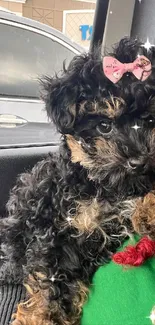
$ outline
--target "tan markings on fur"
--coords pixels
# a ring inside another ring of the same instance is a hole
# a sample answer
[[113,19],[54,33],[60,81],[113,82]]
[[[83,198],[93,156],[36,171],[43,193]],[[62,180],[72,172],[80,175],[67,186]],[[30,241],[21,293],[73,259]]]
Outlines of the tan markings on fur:
[[94,151],[93,158],[89,154],[85,152],[81,145],[73,136],[69,135],[67,135],[67,142],[69,147],[71,151],[71,159],[73,163],[79,163],[86,168],[91,170],[91,169],[95,168],[103,167],[103,158],[104,160],[104,165],[107,164],[111,164],[112,165],[120,159],[121,159],[120,155],[117,152],[117,148],[116,144],[115,144],[110,141],[100,137],[96,138],[94,147],[91,149]]
[[72,160],[74,163],[82,161],[84,157],[84,153],[85,154],[81,147],[81,144],[76,140],[75,139],[73,136],[69,135],[66,136],[67,140],[67,143],[71,151]]
[[87,108],[86,107],[87,101],[84,101],[80,103],[79,114],[89,113],[94,114],[104,114],[113,119],[114,118],[118,116],[122,113],[122,110],[125,105],[125,103],[123,99],[118,97],[110,96],[110,99],[97,102],[95,101],[88,103]]
[[155,140],[155,128],[153,128],[151,132],[150,141],[150,145],[149,143],[150,149],[154,148]]
[[123,159],[118,152],[117,145],[109,140],[105,140],[105,139],[101,137],[97,137],[95,141],[95,151],[92,163],[93,171],[94,177],[92,174],[92,180],[95,176],[97,172],[98,173],[101,170],[111,167],[121,162],[122,164],[123,160]]
[[[28,283],[25,284],[26,289],[29,296],[29,300],[22,302],[18,305],[17,312],[12,317],[16,319],[12,322],[12,325],[18,325],[16,324],[25,325],[55,325],[49,319],[48,298],[49,293],[48,290],[41,290],[38,285],[38,284],[31,274],[29,277]],[[42,279],[46,276],[40,273],[37,273],[37,278],[38,276],[41,280]]]
[[77,212],[76,216],[73,217],[72,220],[71,224],[77,229],[78,229],[80,233],[86,232],[90,233],[94,231],[95,228],[98,228],[100,220],[99,221],[100,208],[101,208],[99,203],[98,203],[96,199],[93,199],[92,202],[88,201],[86,201],[78,202]]
[[92,163],[92,162],[88,155],[86,154],[81,145],[73,136],[69,135],[67,135],[67,143],[71,151],[71,159],[73,163],[78,163],[78,162],[82,165],[88,168],[91,167]]
[[77,315],[78,320],[80,315],[81,315],[83,306],[87,299],[89,291],[88,287],[84,284],[82,282],[78,281],[77,284],[78,288],[78,292],[76,296],[73,299],[73,306],[75,310],[75,315]]
[[79,111],[79,114],[89,114],[87,113],[94,114],[98,114],[103,113],[103,104],[102,107],[99,105],[101,104],[96,101],[91,101],[93,102],[87,101],[86,100],[80,103]]
[[110,118],[112,118],[112,119],[120,115],[121,115],[123,106],[124,104],[124,102],[122,98],[119,98],[111,96],[109,100],[106,100],[103,102],[104,106],[103,112]]
[[85,105],[87,102],[88,101],[84,101],[80,103],[79,111],[79,115],[80,114],[86,113],[86,110]]
[[140,234],[141,235],[148,235],[152,238],[151,239],[155,240],[155,193],[151,192],[149,192],[143,199],[139,199],[137,202],[137,207],[135,213],[133,214],[132,221],[133,226],[136,232]]
[[[67,320],[61,307],[60,306],[58,301],[52,301],[52,304],[50,306],[49,299],[49,289],[43,291],[38,285],[38,284],[32,275],[30,275],[28,283],[25,286],[27,290],[30,297],[28,301],[23,302],[19,304],[17,309],[17,313],[13,315],[14,321],[13,319],[12,325],[72,325],[78,325],[80,320],[80,316],[82,312],[82,308],[87,297],[89,291],[87,287],[83,283],[79,281],[75,284],[76,294],[72,301],[72,305],[73,309],[71,315],[68,315]],[[37,278],[41,280],[45,279],[45,275],[40,273],[36,273]]]
[[75,118],[76,116],[76,105],[74,104],[70,106],[69,107],[69,111]]
[[106,140],[103,138],[97,138],[95,142],[95,146],[97,150],[97,153],[100,155],[104,155],[115,158],[115,153],[116,155],[117,149],[116,144],[111,142],[112,141]]
[[45,275],[39,272],[36,273],[37,281],[36,281],[32,275],[29,275],[29,277],[28,281],[25,285],[28,294],[30,298],[26,302],[22,302],[18,305],[16,314],[12,316],[14,320],[13,319],[12,325],[57,325],[57,321],[52,320],[52,318],[57,319],[59,320],[59,324],[62,325],[71,325],[71,323],[67,320],[65,318],[63,314],[59,305],[58,301],[52,301],[52,303],[50,306],[49,299],[49,286],[47,289],[43,289],[38,285],[39,279],[42,280],[47,277]]

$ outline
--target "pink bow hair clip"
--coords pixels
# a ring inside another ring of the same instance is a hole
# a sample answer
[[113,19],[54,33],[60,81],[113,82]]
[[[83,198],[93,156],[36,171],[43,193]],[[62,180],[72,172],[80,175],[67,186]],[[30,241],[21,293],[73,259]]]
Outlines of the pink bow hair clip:
[[112,57],[105,56],[103,59],[103,70],[106,77],[114,83],[116,83],[121,79],[124,74],[128,72],[132,72],[136,78],[142,81],[145,81],[150,75],[152,71],[152,66],[150,60],[145,57],[146,56],[140,55],[134,62],[130,63],[123,63],[119,62],[116,58]]

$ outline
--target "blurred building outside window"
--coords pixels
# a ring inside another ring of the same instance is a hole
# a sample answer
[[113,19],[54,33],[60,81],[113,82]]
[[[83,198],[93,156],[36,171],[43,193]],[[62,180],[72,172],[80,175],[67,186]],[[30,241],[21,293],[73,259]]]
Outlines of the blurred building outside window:
[[92,32],[92,28],[94,16],[96,0],[84,0],[86,1],[78,0],[13,0],[4,1],[6,0],[0,0],[0,6],[19,15],[41,22],[50,26],[62,32],[72,40],[87,49],[89,48]]

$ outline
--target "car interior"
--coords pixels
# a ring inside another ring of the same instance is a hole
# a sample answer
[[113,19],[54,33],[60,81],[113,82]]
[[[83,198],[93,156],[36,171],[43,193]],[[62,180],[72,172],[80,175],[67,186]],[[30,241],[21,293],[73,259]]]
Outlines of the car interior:
[[[0,24],[1,44],[2,48],[0,61],[1,59],[0,112],[0,208],[0,215],[5,217],[5,207],[9,196],[9,192],[16,182],[17,175],[32,168],[36,162],[42,159],[50,152],[57,151],[60,137],[52,125],[48,120],[44,108],[44,104],[40,98],[39,81],[40,76],[47,75],[50,70],[52,75],[62,69],[64,58],[67,65],[75,54],[79,54],[83,49],[65,36],[62,39],[62,34],[56,30],[51,31],[52,29],[45,25],[16,15],[12,13],[0,10]],[[42,50],[46,48],[47,52]]]
[[[14,185],[16,181],[17,175],[32,168],[36,162],[40,160],[51,152],[55,152],[58,150],[59,142],[59,136],[56,131],[52,131],[53,126],[51,124],[46,139],[46,134],[43,125],[46,122],[44,117],[41,121],[43,129],[41,131],[44,136],[44,140],[38,135],[36,130],[36,136],[28,141],[25,141],[24,138],[20,138],[19,128],[24,128],[25,123],[24,122],[15,120],[7,122],[6,119],[10,120],[10,112],[7,108],[14,102],[11,119],[19,118],[23,119],[23,116],[19,116],[20,104],[21,106],[25,100],[26,104],[26,110],[31,109],[35,102],[36,106],[36,110],[42,111],[44,108],[39,98],[32,98],[32,94],[26,98],[23,93],[18,96],[11,94],[7,96],[7,100],[4,101],[4,93],[3,88],[0,87],[0,213],[2,217],[6,215],[5,207],[11,189]],[[125,3],[119,0],[109,1],[111,0],[98,0],[96,3],[96,7],[94,19],[93,30],[90,47],[91,52],[95,46],[103,41],[103,45],[106,45],[106,39],[109,46],[120,38],[120,34],[124,35],[124,33],[134,36],[137,35],[141,36],[145,38],[144,28],[143,31],[143,35],[139,35],[138,23],[137,13],[140,9],[139,7],[140,1],[127,0]],[[116,33],[111,32],[109,36],[109,30],[107,26],[110,22],[107,18],[108,11],[113,12],[113,7],[120,14],[115,16],[115,23]],[[82,52],[82,49],[76,48],[74,52],[70,55],[70,59],[76,54]],[[35,119],[30,120],[31,129],[35,128]],[[25,131],[29,136],[30,129],[25,127]],[[9,134],[10,143],[6,139],[6,134]],[[123,12],[127,6],[127,17]],[[4,115],[5,111],[9,115],[8,117]],[[124,14],[124,19],[119,19]],[[122,15],[120,12],[120,8],[122,8]],[[138,17],[142,17],[139,12]],[[29,86],[32,89],[33,84]],[[19,108],[18,112],[16,111],[18,106]],[[63,65],[62,59],[60,64]],[[1,17],[0,22],[3,22]],[[16,138],[16,141],[11,140]],[[117,9],[115,5],[117,2]],[[38,90],[39,88],[39,81],[38,83]],[[2,16],[5,16],[3,12]],[[19,21],[22,18],[18,18]],[[31,83],[31,77],[29,81]]]

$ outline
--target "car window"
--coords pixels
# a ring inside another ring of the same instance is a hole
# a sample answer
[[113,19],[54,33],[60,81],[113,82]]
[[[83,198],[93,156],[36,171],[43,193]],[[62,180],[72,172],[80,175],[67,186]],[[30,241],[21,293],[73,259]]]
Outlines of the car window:
[[36,98],[39,98],[38,82],[38,78],[43,75],[48,75],[52,76],[56,72],[58,73],[62,68],[64,59],[66,60],[66,64],[72,59],[75,53],[63,45],[52,39],[29,30],[0,23],[0,37],[1,41],[0,60],[0,96],[12,96]]

